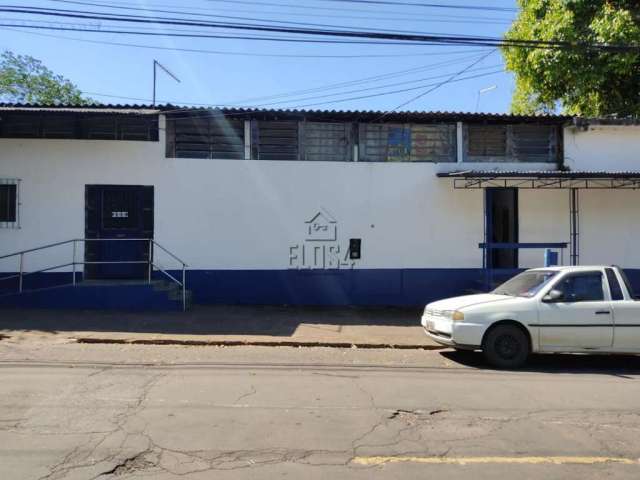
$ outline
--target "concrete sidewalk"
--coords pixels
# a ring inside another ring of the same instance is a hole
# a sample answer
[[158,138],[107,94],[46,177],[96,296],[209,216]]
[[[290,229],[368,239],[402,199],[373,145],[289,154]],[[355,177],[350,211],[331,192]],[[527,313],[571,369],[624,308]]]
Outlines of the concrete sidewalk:
[[416,309],[386,308],[326,308],[259,306],[196,306],[188,312],[135,313],[123,312],[16,309],[0,309],[0,335],[8,336],[15,340],[44,339],[71,340],[84,343],[111,343],[201,345],[229,345],[318,346],[372,348],[409,348],[436,349],[441,347],[427,337],[419,323],[421,311]]

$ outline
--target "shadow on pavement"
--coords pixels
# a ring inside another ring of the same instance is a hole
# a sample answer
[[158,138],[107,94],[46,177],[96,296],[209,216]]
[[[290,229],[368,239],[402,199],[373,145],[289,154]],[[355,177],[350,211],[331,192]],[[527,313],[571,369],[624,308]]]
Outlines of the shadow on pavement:
[[[640,374],[640,355],[601,355],[563,354],[551,354],[543,355],[531,355],[525,366],[518,370],[526,372],[592,374],[606,374],[624,377],[623,373],[632,374]],[[494,370],[485,360],[482,353],[478,352],[445,350],[438,353],[451,361],[468,367],[490,370]]]
[[374,307],[368,308],[334,307],[244,306],[195,306],[187,312],[133,312],[23,309],[0,308],[0,331],[22,331],[59,332],[77,331],[151,333],[195,335],[253,335],[290,336],[302,325],[339,331],[344,326],[368,326],[419,327],[421,309],[413,308]]

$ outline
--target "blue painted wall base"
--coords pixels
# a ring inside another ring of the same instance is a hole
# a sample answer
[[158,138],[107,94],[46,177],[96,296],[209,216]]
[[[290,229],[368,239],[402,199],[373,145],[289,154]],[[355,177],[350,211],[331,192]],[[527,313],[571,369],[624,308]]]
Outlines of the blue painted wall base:
[[[366,269],[325,271],[313,270],[193,270],[187,271],[187,288],[193,292],[193,304],[245,304],[344,306],[422,306],[429,302],[448,297],[486,291],[487,271],[479,269]],[[117,309],[132,310],[180,310],[180,302],[169,299],[165,292],[159,291],[148,285],[90,285],[58,287],[71,281],[70,273],[43,273],[30,279],[25,289],[59,286],[39,291],[0,297],[0,305],[49,308]],[[504,271],[494,270],[491,276],[491,284],[501,283],[519,271]],[[627,269],[626,273],[637,291],[640,286],[640,269]],[[181,278],[181,271],[171,272],[177,278]],[[13,285],[9,291],[5,284],[4,293],[15,290]],[[157,271],[153,278],[162,279]]]

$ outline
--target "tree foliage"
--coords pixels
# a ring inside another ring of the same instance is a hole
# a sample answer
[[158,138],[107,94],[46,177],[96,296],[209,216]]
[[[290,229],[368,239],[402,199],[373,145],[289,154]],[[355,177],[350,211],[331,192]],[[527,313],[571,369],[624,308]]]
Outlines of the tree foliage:
[[44,65],[41,61],[27,55],[17,55],[9,51],[5,51],[0,54],[0,100],[19,103],[61,104],[84,105],[92,101],[83,97],[81,92],[72,82],[60,75],[56,75]]
[[[585,48],[557,49],[535,49],[502,47],[507,69],[515,73],[516,87],[512,101],[512,113],[525,114],[554,111],[559,104],[567,114],[589,116],[617,115],[621,116],[640,115],[640,48],[633,51],[607,51]],[[589,44],[600,43],[614,45],[640,45],[640,2],[636,0],[518,0],[521,8],[519,15],[506,35],[505,39],[524,40],[557,41]]]

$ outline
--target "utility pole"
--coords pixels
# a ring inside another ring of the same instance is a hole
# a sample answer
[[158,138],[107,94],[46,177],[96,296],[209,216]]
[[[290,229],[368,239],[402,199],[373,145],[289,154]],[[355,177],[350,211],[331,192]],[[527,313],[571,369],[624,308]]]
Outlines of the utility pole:
[[164,66],[154,59],[153,62],[153,87],[152,104],[155,105],[156,103],[156,94],[157,72],[157,67],[159,67],[167,74],[177,82],[180,83],[180,79],[170,71]]

